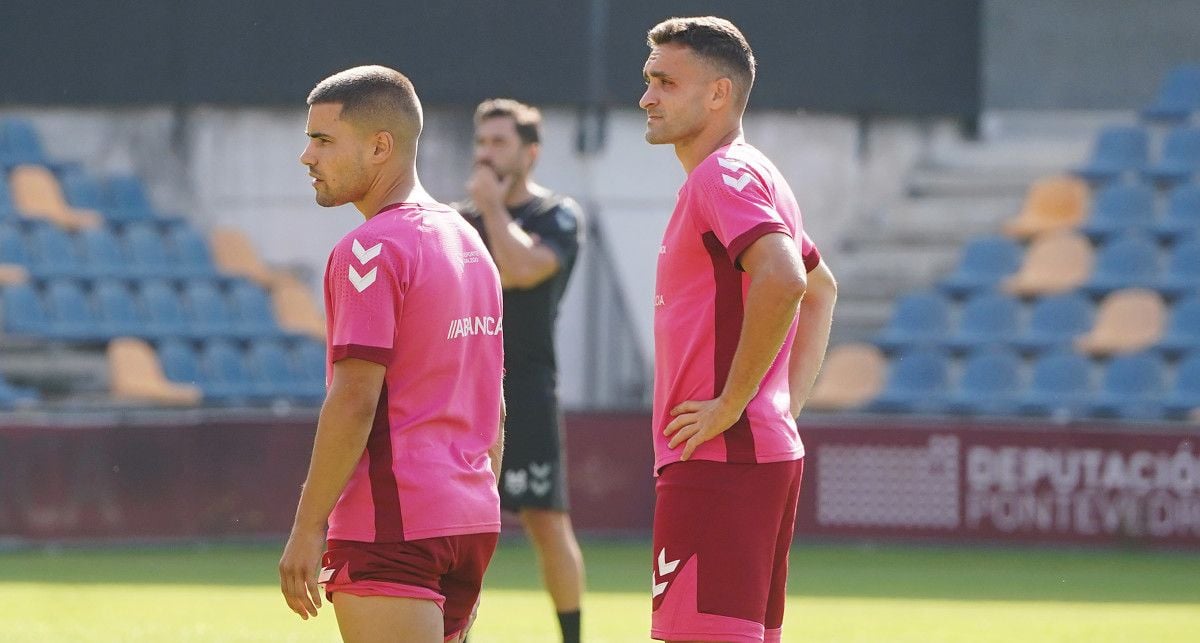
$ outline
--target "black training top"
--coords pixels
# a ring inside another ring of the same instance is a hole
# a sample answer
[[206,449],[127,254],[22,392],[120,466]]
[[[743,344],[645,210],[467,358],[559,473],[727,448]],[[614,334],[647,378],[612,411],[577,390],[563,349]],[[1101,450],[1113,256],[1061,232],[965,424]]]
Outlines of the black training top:
[[[559,268],[555,274],[536,286],[526,289],[511,288],[503,290],[504,322],[503,326],[505,378],[507,387],[517,384],[535,385],[538,389],[549,385],[552,392],[556,383],[556,359],[554,345],[554,331],[560,303],[575,264],[582,236],[582,213],[579,205],[569,198],[557,195],[535,198],[515,208],[509,208],[509,213],[525,232],[538,237],[541,243],[553,251],[558,258]],[[471,201],[452,204],[479,232],[490,249],[490,244],[481,215]]]

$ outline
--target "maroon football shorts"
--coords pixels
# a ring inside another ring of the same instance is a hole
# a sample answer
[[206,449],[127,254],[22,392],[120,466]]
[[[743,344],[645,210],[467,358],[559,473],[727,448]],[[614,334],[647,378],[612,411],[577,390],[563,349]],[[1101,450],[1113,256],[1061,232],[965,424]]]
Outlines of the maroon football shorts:
[[785,600],[789,548],[792,540],[804,460],[759,464],[738,464],[693,460],[664,466],[657,480],[653,538],[652,635],[654,639],[691,641],[780,642]]
[[499,533],[482,533],[439,537],[396,543],[375,543],[329,539],[320,577],[328,599],[333,603],[338,592],[362,596],[388,596],[429,600],[436,602],[444,614],[444,633],[447,639],[456,635],[468,625],[479,596],[483,576],[497,545]]

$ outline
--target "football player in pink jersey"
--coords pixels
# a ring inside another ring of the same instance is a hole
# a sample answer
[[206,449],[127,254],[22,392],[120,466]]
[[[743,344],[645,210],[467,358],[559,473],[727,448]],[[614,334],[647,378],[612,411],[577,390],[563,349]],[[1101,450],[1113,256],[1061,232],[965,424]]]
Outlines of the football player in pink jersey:
[[687,175],[660,248],[655,297],[655,390],[653,411],[656,487],[652,572],[652,638],[670,641],[780,641],[789,553],[805,453],[794,422],[815,380],[827,346],[837,288],[831,273],[804,229],[799,207],[783,175],[762,153],[744,141],[741,122],[756,72],[753,53],[741,32],[726,19],[674,17],[652,28],[647,36],[651,51],[643,69],[647,88],[639,103],[647,114],[647,142],[672,145]]
[[329,207],[350,203],[367,219],[336,244],[327,263],[324,286],[327,321],[327,394],[317,425],[312,457],[291,533],[279,565],[282,592],[289,607],[307,620],[321,604],[320,584],[333,605],[343,639],[350,642],[403,641],[430,643],[464,640],[476,608],[483,574],[495,549],[501,522],[497,484],[502,445],[502,307],[499,275],[479,235],[458,213],[433,199],[420,185],[414,165],[423,112],[409,79],[383,66],[354,67],[323,80],[309,95],[308,144],[300,160],[309,170],[318,204]]

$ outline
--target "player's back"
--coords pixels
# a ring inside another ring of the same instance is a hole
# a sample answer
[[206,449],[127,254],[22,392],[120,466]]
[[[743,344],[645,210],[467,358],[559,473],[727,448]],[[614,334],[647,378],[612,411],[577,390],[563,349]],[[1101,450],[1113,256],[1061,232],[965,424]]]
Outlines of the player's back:
[[498,435],[503,353],[501,295],[498,273],[477,233],[450,208],[439,205],[396,204],[388,207],[346,236],[331,253],[326,282],[331,363],[342,357],[358,357],[386,365],[387,370],[376,421],[363,458],[330,519],[330,538],[384,542],[493,531],[499,528],[498,496],[487,453]]

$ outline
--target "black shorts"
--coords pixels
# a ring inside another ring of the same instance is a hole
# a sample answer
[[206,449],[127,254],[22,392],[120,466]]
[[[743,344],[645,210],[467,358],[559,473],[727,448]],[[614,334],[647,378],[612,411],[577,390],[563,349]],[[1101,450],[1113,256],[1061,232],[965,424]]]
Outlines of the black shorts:
[[568,511],[562,418],[553,387],[506,383],[507,418],[505,424],[505,441],[500,484],[501,508],[512,512],[528,508]]

